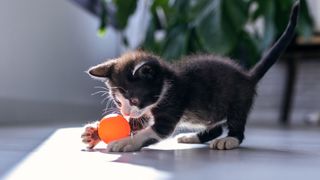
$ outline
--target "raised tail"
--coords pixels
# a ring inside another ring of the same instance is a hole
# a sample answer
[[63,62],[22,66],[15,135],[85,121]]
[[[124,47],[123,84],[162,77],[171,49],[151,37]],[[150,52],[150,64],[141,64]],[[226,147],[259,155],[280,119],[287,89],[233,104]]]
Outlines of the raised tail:
[[300,5],[300,0],[296,1],[292,8],[290,17],[289,22],[285,30],[281,36],[277,41],[262,58],[250,71],[250,75],[253,81],[257,83],[277,60],[285,49],[289,44],[291,41],[293,37],[295,32],[295,28],[297,23]]

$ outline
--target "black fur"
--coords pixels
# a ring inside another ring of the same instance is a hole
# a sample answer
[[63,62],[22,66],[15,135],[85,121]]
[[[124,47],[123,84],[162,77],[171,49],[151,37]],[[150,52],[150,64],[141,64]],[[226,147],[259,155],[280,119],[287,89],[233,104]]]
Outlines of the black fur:
[[223,132],[223,130],[221,126],[216,126],[212,128],[205,131],[202,131],[197,134],[198,137],[200,141],[200,143],[204,143],[211,140],[216,138],[220,136]]
[[252,69],[250,73],[254,81],[257,82],[261,79],[271,66],[275,63],[278,58],[283,52],[283,50],[287,47],[294,35],[295,28],[297,23],[300,5],[299,2],[301,1],[297,1],[294,5],[291,13],[290,20],[284,32],[277,42],[276,42],[270,50],[265,55],[256,66]]
[[155,120],[152,129],[162,138],[170,136],[175,129],[178,123],[183,121],[206,126],[206,130],[197,134],[201,143],[214,139],[222,134],[222,127],[215,125],[226,118],[226,124],[229,131],[227,136],[237,138],[240,143],[243,141],[246,121],[254,99],[256,86],[257,83],[278,58],[291,40],[294,32],[298,15],[299,3],[296,3],[293,8],[290,20],[287,28],[281,37],[258,64],[251,71],[247,72],[233,61],[227,58],[213,55],[197,55],[184,58],[176,64],[167,64],[158,57],[154,55],[139,51],[125,54],[118,59],[101,64],[90,69],[89,72],[92,76],[105,78],[110,89],[110,93],[120,109],[123,106],[116,97],[119,92],[131,105],[131,100],[136,98],[139,101],[134,101],[139,109],[150,107],[150,111],[146,112]]

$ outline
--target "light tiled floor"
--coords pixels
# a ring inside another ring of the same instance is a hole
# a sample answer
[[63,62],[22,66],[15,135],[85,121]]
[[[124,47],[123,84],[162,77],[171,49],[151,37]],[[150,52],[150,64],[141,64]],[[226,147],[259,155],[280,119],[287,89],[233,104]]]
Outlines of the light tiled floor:
[[314,179],[320,178],[320,133],[319,129],[308,130],[304,129],[265,129],[249,127],[246,132],[247,137],[240,149],[225,151],[210,150],[206,145],[197,145],[177,144],[173,138],[135,153],[115,153],[109,154],[104,151],[105,144],[100,144],[95,151],[84,151],[84,145],[80,143],[79,135],[82,128],[68,128],[60,129],[51,126],[49,127],[4,127],[0,128],[0,138],[1,142],[0,155],[0,178],[5,179],[109,179],[234,179],[258,180],[269,179],[288,179],[292,180],[305,178]]

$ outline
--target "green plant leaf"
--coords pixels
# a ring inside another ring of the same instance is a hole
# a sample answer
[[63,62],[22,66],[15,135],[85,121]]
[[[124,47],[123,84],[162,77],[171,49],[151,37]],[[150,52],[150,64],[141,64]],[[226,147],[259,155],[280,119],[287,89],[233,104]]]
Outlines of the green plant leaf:
[[193,28],[188,31],[190,31],[188,40],[187,45],[188,46],[187,49],[187,54],[201,53],[205,53],[206,52],[202,45],[198,35],[196,32],[195,28]]
[[116,17],[117,23],[116,28],[120,30],[123,30],[126,26],[129,18],[135,11],[137,4],[137,0],[113,0],[113,2],[115,5],[117,10],[116,13]]
[[[144,42],[143,47],[169,59],[180,57],[181,55],[200,52],[215,53],[231,56],[236,59],[240,59],[243,64],[248,67],[254,64],[259,58],[262,52],[270,46],[283,31],[287,23],[292,5],[295,0],[198,0],[188,1],[178,0],[174,1],[164,0],[154,0],[151,9],[152,20],[150,22],[147,34]],[[305,8],[302,0],[302,5],[298,30],[300,34],[307,35],[312,33],[312,20],[308,13],[307,6]],[[264,19],[264,28],[262,36],[258,36],[256,32],[251,33],[244,30],[248,22],[253,22],[261,17]],[[159,41],[155,39],[155,35],[160,30],[166,33],[165,38]],[[249,7],[254,4],[258,7],[252,12]],[[164,14],[159,17],[159,11]],[[162,23],[163,19],[167,23]]]
[[261,41],[258,46],[259,49],[262,50],[267,49],[273,42],[274,41],[277,34],[275,22],[276,15],[275,14],[277,9],[274,7],[276,6],[274,0],[256,0],[258,6],[256,10],[253,14],[254,18],[252,19],[256,20],[258,17],[262,17],[264,21],[264,27],[262,37],[260,37],[260,41]]
[[100,28],[99,28],[97,32],[97,36],[100,38],[106,37],[105,36],[107,32],[107,29],[104,27]]
[[[199,15],[199,19],[194,20],[196,25],[196,30],[200,39],[201,43],[208,52],[212,52],[222,54],[226,54],[230,53],[235,46],[238,38],[239,33],[244,26],[247,18],[248,18],[247,10],[248,6],[243,4],[243,1],[225,0],[213,0],[209,4],[201,3],[207,7],[203,7],[203,13]],[[196,7],[200,9],[202,8]]]
[[201,42],[204,46],[205,50],[209,52],[213,52],[221,54],[227,54],[232,49],[235,44],[236,43],[234,43],[237,37],[233,35],[229,32],[231,31],[227,29],[223,26],[223,11],[221,7],[221,0],[216,0],[211,2],[204,11],[205,14],[208,10],[208,14],[203,17],[200,16],[201,20],[195,20],[200,22],[199,23],[197,27],[196,25],[196,30],[199,36]]
[[223,12],[226,17],[231,22],[228,22],[232,27],[235,30],[239,33],[243,28],[249,16],[248,15],[249,3],[246,3],[243,1],[236,0],[238,1],[230,0],[224,0],[223,7],[223,8],[225,12]]
[[163,53],[162,51],[163,56],[169,60],[176,59],[186,54],[187,50],[188,35],[187,28],[184,26],[182,24],[171,29],[171,31],[169,31],[167,36],[166,41],[163,48]]
[[239,63],[245,67],[249,69],[251,67],[258,61],[261,55],[261,52],[258,45],[259,44],[259,40],[255,37],[243,31],[241,34],[239,41],[239,42],[235,48],[231,53],[230,56],[238,60]]
[[297,28],[298,34],[304,36],[306,38],[310,38],[313,33],[313,29],[314,23],[312,18],[311,17],[310,13],[308,12],[308,8],[305,0],[301,0],[300,16],[299,19]]
[[157,30],[157,21],[155,16],[152,16],[152,18],[150,20],[146,35],[144,40],[142,44],[142,48],[145,50],[158,54],[160,54],[162,45],[162,42],[157,42],[155,38],[155,34]]

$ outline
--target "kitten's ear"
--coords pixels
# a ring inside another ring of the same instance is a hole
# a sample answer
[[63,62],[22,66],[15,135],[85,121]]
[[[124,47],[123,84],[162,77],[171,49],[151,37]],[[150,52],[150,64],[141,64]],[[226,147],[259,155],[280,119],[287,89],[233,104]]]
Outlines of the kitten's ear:
[[115,60],[110,60],[104,63],[99,64],[90,68],[87,72],[89,75],[95,78],[110,78],[111,74],[112,73],[115,62]]
[[138,77],[142,79],[151,80],[155,78],[160,69],[160,65],[158,61],[154,60],[149,60],[151,61],[145,61],[140,63],[136,65],[132,73],[134,77]]

